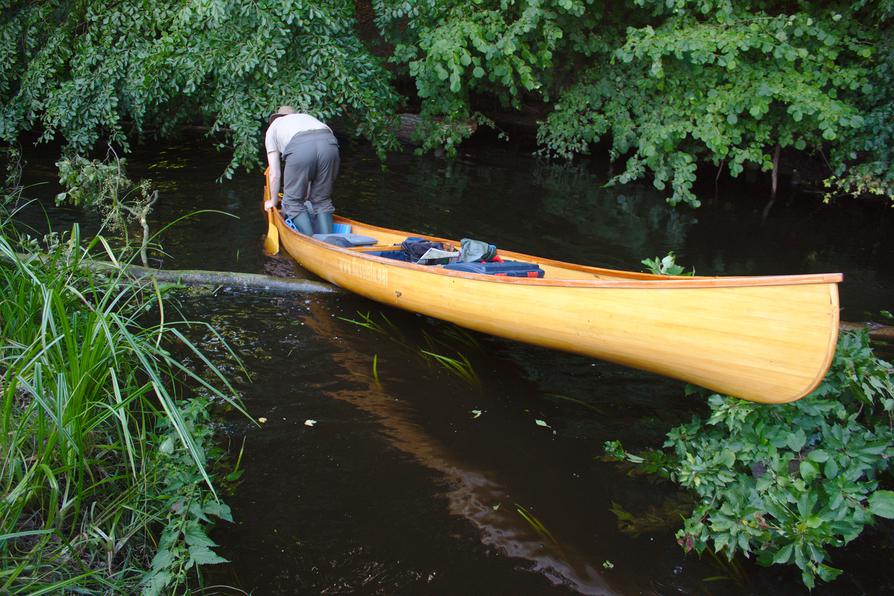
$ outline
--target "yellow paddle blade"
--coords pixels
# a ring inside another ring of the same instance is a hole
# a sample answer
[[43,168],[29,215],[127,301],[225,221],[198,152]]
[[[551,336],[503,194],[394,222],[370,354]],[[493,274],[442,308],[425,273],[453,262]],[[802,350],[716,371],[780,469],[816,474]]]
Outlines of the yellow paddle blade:
[[[273,210],[266,210],[268,224],[268,228],[264,243],[264,251],[269,255],[276,255],[279,251],[279,232],[275,225]],[[270,196],[269,183],[269,166],[265,171],[265,184],[263,200],[266,202]]]
[[279,251],[279,232],[275,225],[273,218],[273,210],[267,210],[268,228],[264,243],[264,251],[269,255],[276,255]]

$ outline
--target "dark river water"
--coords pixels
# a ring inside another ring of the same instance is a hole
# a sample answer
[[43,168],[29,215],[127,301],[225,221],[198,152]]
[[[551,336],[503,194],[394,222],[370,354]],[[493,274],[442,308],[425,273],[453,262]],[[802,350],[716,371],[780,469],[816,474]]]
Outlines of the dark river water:
[[[259,427],[228,412],[220,433],[234,457],[243,449],[243,476],[228,499],[237,523],[220,525],[213,534],[229,564],[207,570],[208,593],[239,594],[787,594],[805,591],[793,569],[761,568],[742,558],[731,563],[708,556],[684,555],[673,538],[689,503],[673,486],[599,459],[605,440],[619,439],[632,448],[660,445],[667,430],[701,410],[701,400],[684,397],[682,384],[626,368],[468,332],[434,320],[385,307],[343,292],[272,298],[220,289],[186,294],[180,304],[185,317],[212,323],[241,357],[250,376],[231,370],[250,414],[267,421]],[[847,202],[829,205],[782,196],[765,225],[759,218],[767,193],[763,187],[720,189],[718,200],[697,210],[667,207],[661,195],[646,185],[603,188],[606,177],[585,168],[550,165],[511,150],[475,149],[453,161],[397,154],[383,164],[366,148],[343,143],[343,165],[335,196],[338,213],[388,227],[487,240],[499,247],[597,266],[641,270],[640,259],[676,251],[678,261],[704,275],[845,272],[841,293],[844,319],[858,320],[894,305],[894,245],[891,208]],[[261,176],[242,173],[233,181],[215,183],[227,158],[208,149],[186,146],[144,147],[128,163],[132,177],[152,177],[162,194],[152,219],[154,229],[190,212],[209,208],[232,214],[203,213],[180,223],[164,235],[162,266],[306,276],[288,257],[268,258],[262,252]],[[820,594],[894,593],[894,527],[884,522],[844,549],[833,551],[833,563],[848,570],[837,582],[814,590]],[[76,210],[45,207],[57,189],[50,183],[28,190],[40,198],[56,230],[90,218]],[[52,152],[31,156],[28,182],[54,179]],[[422,350],[467,360],[473,373],[463,378],[426,357]],[[40,228],[47,225],[38,205],[30,205],[21,218]],[[374,330],[349,322],[367,315],[378,324]],[[208,335],[204,343],[210,352],[221,352],[220,344]]]

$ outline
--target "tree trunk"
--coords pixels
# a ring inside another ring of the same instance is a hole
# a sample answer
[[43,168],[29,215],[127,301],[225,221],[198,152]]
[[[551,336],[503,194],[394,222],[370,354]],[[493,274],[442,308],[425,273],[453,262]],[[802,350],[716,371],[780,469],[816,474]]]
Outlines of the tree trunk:
[[[114,274],[121,272],[130,279],[153,279],[159,282],[180,284],[190,286],[222,286],[277,294],[300,293],[326,293],[337,292],[341,289],[329,283],[301,278],[293,278],[277,277],[259,274],[200,270],[163,270],[131,264],[120,265],[105,261],[89,259],[82,259],[81,265],[97,273]],[[39,255],[17,254],[18,260],[25,262],[34,258],[40,258]],[[0,260],[11,261],[11,257],[0,255]]]
[[775,203],[777,191],[778,183],[779,160],[781,147],[777,142],[774,153],[773,162],[773,166],[771,176],[771,197],[764,209],[762,215],[762,222],[765,222],[771,209]]
[[[127,265],[123,267],[125,275],[133,279],[153,279],[159,282],[174,283],[191,286],[221,286],[279,294],[296,293],[327,293],[339,291],[338,287],[328,283],[300,278],[284,278],[258,274],[199,270],[162,270],[135,265]],[[99,261],[85,261],[86,266],[95,272],[118,272],[120,268],[111,263]]]

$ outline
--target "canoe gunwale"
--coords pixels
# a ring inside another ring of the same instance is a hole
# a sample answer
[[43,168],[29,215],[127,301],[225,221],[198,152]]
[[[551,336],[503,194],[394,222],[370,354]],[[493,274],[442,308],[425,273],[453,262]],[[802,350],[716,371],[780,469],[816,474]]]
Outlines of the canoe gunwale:
[[[281,234],[285,233],[299,240],[334,252],[357,257],[388,267],[401,268],[432,275],[440,275],[490,283],[517,284],[535,286],[554,286],[585,289],[596,288],[606,289],[651,288],[675,289],[722,288],[818,284],[836,284],[843,281],[842,273],[754,276],[692,277],[655,275],[651,274],[591,267],[501,249],[501,255],[561,268],[614,277],[615,279],[603,279],[595,276],[593,280],[544,278],[524,278],[470,273],[399,261],[369,254],[365,252],[330,244],[296,232],[286,225],[281,213],[276,210],[276,222]],[[336,216],[335,221],[389,234],[412,235],[436,241],[457,244],[455,240],[375,226],[347,218]],[[630,279],[616,279],[623,276]]]

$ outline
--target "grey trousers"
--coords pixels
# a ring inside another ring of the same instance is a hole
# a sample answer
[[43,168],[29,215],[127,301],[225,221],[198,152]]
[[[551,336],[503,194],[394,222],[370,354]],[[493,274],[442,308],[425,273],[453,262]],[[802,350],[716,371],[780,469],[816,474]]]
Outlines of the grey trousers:
[[287,145],[283,153],[285,164],[283,170],[283,179],[284,185],[282,211],[286,218],[293,218],[307,211],[305,201],[310,200],[315,213],[331,213],[335,210],[331,199],[332,189],[340,167],[340,158],[338,142],[329,129],[299,133],[294,136]]

